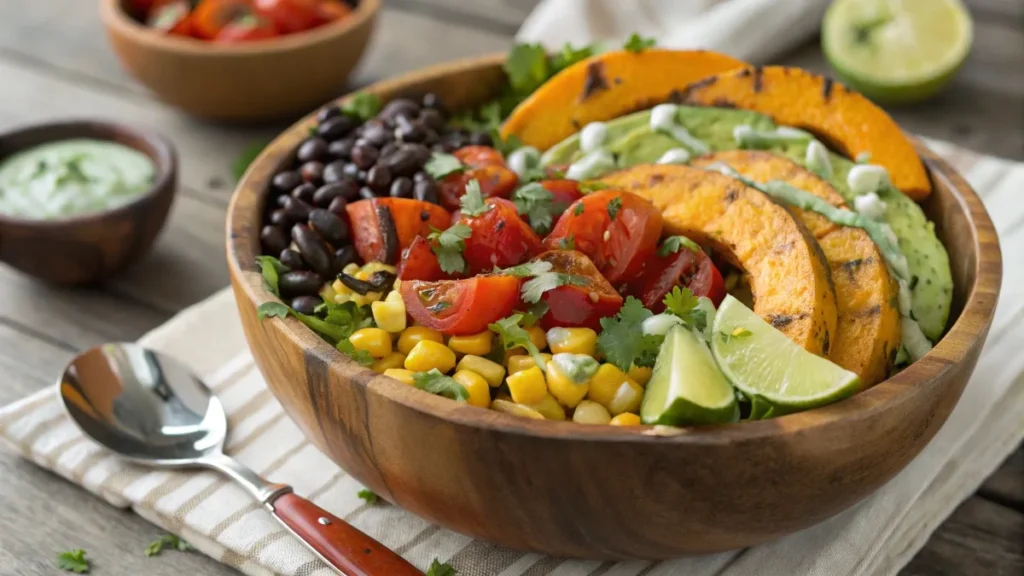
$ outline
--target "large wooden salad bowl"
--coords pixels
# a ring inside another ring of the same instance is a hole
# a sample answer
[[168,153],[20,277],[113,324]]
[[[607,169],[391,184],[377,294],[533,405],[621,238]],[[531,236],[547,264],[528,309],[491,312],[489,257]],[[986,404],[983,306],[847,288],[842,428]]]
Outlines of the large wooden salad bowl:
[[[837,404],[776,419],[691,429],[670,437],[651,435],[647,427],[623,428],[523,419],[462,404],[418,390],[359,366],[293,318],[257,320],[256,306],[275,298],[264,287],[254,260],[259,253],[259,233],[268,180],[289,158],[313,121],[311,115],[288,129],[255,161],[233,198],[228,217],[227,254],[238,307],[253,356],[276,397],[313,443],[362,483],[391,502],[444,527],[507,547],[570,557],[656,559],[756,545],[811,526],[854,505],[888,481],[922,450],[951,412],[972,373],[990,327],[1001,281],[1001,258],[996,232],[978,196],[947,164],[923,146],[918,146],[936,189],[923,206],[949,251],[955,289],[949,331],[928,355],[890,379]],[[436,67],[369,87],[383,99],[431,91],[439,93],[452,108],[482,102],[502,76],[499,56]]]

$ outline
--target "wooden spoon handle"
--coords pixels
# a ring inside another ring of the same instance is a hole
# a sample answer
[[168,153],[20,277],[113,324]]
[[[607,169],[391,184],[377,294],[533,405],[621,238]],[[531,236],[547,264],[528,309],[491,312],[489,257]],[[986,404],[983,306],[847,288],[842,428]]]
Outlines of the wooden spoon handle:
[[330,565],[346,576],[424,576],[421,572],[398,555],[364,533],[304,498],[289,492],[275,498],[270,504],[274,515]]

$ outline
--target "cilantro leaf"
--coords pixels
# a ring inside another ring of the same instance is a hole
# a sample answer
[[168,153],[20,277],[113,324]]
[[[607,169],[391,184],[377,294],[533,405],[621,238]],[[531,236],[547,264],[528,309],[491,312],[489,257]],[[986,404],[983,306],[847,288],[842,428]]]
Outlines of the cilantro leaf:
[[86,553],[83,549],[74,549],[58,553],[57,558],[57,567],[62,570],[82,574],[90,572],[90,561],[85,557]]
[[528,310],[524,315],[522,322],[522,326],[529,328],[538,322],[549,310],[549,306],[546,301],[541,300],[531,305]]
[[454,567],[447,563],[441,563],[435,557],[424,576],[457,576],[458,572],[454,568]]
[[577,202],[575,207],[573,211],[573,215],[578,217],[584,213],[585,207],[583,203],[581,202]]
[[447,274],[465,272],[466,264],[463,254],[465,247],[465,240],[471,236],[472,230],[467,224],[457,224],[444,231],[435,231],[428,235],[428,240],[431,240],[431,248],[437,257],[441,268]]
[[638,360],[650,355],[651,350],[660,345],[655,337],[650,335],[638,337],[642,333],[641,326],[644,320],[652,316],[652,312],[644,307],[641,301],[629,295],[615,317],[603,318],[599,321],[602,329],[598,337],[597,346],[608,362],[613,364],[625,372]]
[[188,551],[194,549],[188,542],[172,534],[166,534],[150,543],[145,550],[145,556],[150,557],[160,555],[165,547],[181,551]]
[[510,350],[519,347],[524,348],[534,359],[536,364],[542,371],[546,370],[543,360],[538,349],[531,340],[528,332],[520,326],[525,317],[522,313],[517,313],[488,325],[489,329],[499,335],[504,350]]
[[432,156],[424,166],[424,170],[434,179],[439,181],[451,174],[464,172],[466,166],[458,158],[452,155],[438,152],[434,152]]
[[550,262],[539,260],[533,260],[522,264],[498,271],[504,274],[511,275],[520,278],[534,277],[551,271],[553,266]]
[[621,196],[617,196],[608,202],[607,207],[607,211],[611,220],[614,221],[617,215],[622,207],[622,200]]
[[560,208],[554,204],[554,194],[538,183],[532,182],[521,187],[514,192],[512,199],[515,204],[520,215],[525,215],[528,219],[531,226],[538,234],[545,235],[552,227],[554,215],[561,213]]
[[459,402],[466,402],[470,395],[463,385],[459,383],[452,378],[441,373],[438,369],[434,368],[427,372],[417,372],[413,374],[413,379],[415,387],[433,394],[443,396]]
[[368,367],[374,364],[375,360],[371,354],[365,350],[357,350],[348,339],[338,341],[336,345],[337,350],[347,355],[364,367]]
[[379,500],[379,496],[371,490],[363,488],[357,492],[357,496],[365,501],[369,505],[376,505]]
[[[519,148],[523,147],[523,143],[517,135],[511,134],[506,138],[504,139],[500,137],[500,133],[498,133],[498,138],[496,138],[492,135],[494,147],[506,157],[512,152]],[[496,127],[494,132],[500,132]]]
[[236,181],[241,179],[247,170],[249,166],[260,154],[267,146],[269,142],[258,142],[249,145],[238,155],[232,163],[231,171]]
[[275,317],[284,318],[288,315],[289,309],[287,305],[280,302],[272,301],[268,301],[260,305],[257,309],[258,319],[262,320],[268,317]]
[[325,301],[320,313],[324,315],[323,319],[317,315],[306,315],[290,309],[291,314],[342,351],[348,353],[340,348],[340,342],[345,341],[354,332],[359,329],[373,326],[373,318],[369,312],[369,306],[360,306],[351,301],[340,304]]
[[340,108],[347,115],[356,117],[363,121],[370,119],[380,111],[382,106],[379,98],[374,94],[360,92],[353,95],[342,102]]
[[479,182],[474,178],[466,184],[465,193],[460,199],[460,209],[463,216],[477,217],[491,210],[494,206],[485,203]]
[[567,237],[560,239],[558,243],[558,248],[561,250],[575,250],[576,247],[575,244],[574,234],[570,233]]
[[290,269],[273,256],[256,256],[256,262],[260,267],[265,288],[276,296],[280,296],[278,283],[280,274],[290,271]]
[[509,53],[505,62],[504,67],[510,86],[514,93],[524,95],[531,93],[542,84],[550,75],[550,69],[548,59],[544,47],[539,44],[516,44]]
[[588,44],[578,48],[573,46],[569,43],[565,43],[559,51],[551,56],[550,60],[550,64],[552,75],[578,62],[586,59],[601,52],[601,47],[597,44]]
[[[665,297],[663,301],[666,307],[666,312],[674,315],[683,320],[684,324],[700,332],[704,333],[708,322],[707,316],[708,312],[701,304],[701,299],[696,297],[688,288],[676,286]],[[709,307],[713,310],[710,300],[705,299]]]
[[677,253],[681,248],[685,247],[696,253],[701,252],[701,247],[685,236],[670,236],[664,240],[658,250],[658,256],[665,257],[671,254]]
[[552,272],[546,272],[536,276],[523,284],[521,291],[521,296],[524,301],[528,303],[535,303],[539,301],[544,293],[557,287],[570,285],[577,286],[585,286],[588,282],[586,278],[578,275]]
[[638,53],[648,48],[655,46],[657,42],[654,38],[645,38],[634,32],[626,41],[623,47],[626,50],[631,52]]
[[657,359],[660,349],[665,337],[661,335],[642,335],[639,340],[638,354],[634,359],[633,364],[639,367],[653,367]]

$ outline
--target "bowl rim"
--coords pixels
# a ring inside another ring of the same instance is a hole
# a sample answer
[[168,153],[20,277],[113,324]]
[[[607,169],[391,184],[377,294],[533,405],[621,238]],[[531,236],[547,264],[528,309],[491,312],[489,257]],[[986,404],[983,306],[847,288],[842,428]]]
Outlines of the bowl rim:
[[[171,141],[161,133],[113,121],[93,119],[67,119],[56,121],[24,125],[0,134],[0,144],[14,137],[31,137],[37,133],[64,132],[63,136],[42,138],[32,144],[13,148],[5,154],[0,153],[0,164],[11,155],[50,143],[76,139],[90,139],[113,142],[140,152],[153,161],[155,170],[153,182],[147,190],[128,202],[108,209],[80,213],[58,218],[36,219],[13,216],[0,212],[0,225],[14,225],[47,229],[91,222],[113,215],[128,214],[173,186],[178,167],[177,152]],[[116,134],[128,135],[131,139],[148,144],[153,153],[138,146],[119,141],[112,137]]]
[[360,0],[351,17],[297,33],[267,39],[236,43],[217,43],[190,38],[159,34],[148,29],[130,16],[123,8],[124,0],[100,0],[100,18],[109,29],[115,29],[135,43],[154,49],[197,56],[257,56],[290,52],[303,49],[330,38],[343,36],[360,27],[375,17],[381,6],[381,0]]
[[[953,191],[953,199],[966,216],[971,248],[975,256],[973,285],[964,287],[964,305],[958,317],[928,354],[897,374],[869,388],[833,404],[768,420],[747,421],[709,426],[683,427],[668,437],[651,431],[655,426],[580,425],[567,421],[536,421],[463,404],[419,390],[363,367],[337,350],[296,319],[271,317],[260,320],[267,330],[275,330],[307,355],[313,355],[334,373],[341,367],[352,385],[362,385],[370,392],[427,416],[454,425],[549,440],[629,443],[672,442],[700,445],[716,445],[760,440],[786,435],[814,434],[817,429],[873,419],[883,412],[895,409],[932,390],[952,370],[982,343],[989,330],[999,294],[1002,275],[1002,256],[994,226],[979,196],[951,166],[915,138],[911,138],[932,179],[943,178]],[[253,308],[270,301],[280,301],[263,286],[262,277],[255,264],[262,220],[251,222],[249,213],[261,210],[270,177],[287,159],[315,121],[316,109],[279,134],[251,164],[232,195],[226,218],[226,248],[229,271],[235,285],[236,298],[243,292]],[[451,61],[411,72],[367,86],[360,91],[384,95],[422,80],[462,71],[490,69],[504,62],[505,54],[493,54],[488,56]],[[324,104],[332,105],[352,95],[348,94]],[[241,255],[253,260],[245,265],[240,264]]]

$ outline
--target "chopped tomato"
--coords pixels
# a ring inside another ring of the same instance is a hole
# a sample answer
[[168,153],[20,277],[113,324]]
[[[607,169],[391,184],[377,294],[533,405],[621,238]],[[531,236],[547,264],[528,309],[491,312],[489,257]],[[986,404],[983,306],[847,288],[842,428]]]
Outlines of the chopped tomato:
[[501,152],[491,147],[475,145],[461,147],[452,154],[465,164],[473,168],[481,168],[487,166],[496,166],[507,167],[506,162]]
[[414,280],[402,282],[400,291],[408,313],[417,323],[449,335],[469,335],[486,331],[489,324],[511,314],[519,299],[520,280],[514,276],[496,275],[482,275],[460,280],[443,280],[435,282],[427,282]]
[[263,17],[254,14],[244,16],[228,24],[217,35],[214,41],[228,43],[264,39],[276,37],[279,33],[274,23]]
[[417,236],[403,253],[401,262],[398,268],[398,278],[402,280],[412,280],[435,281],[445,279],[448,275],[444,273],[440,266],[438,258],[431,248],[430,243],[425,237]]
[[347,17],[352,13],[352,9],[345,3],[340,0],[319,0],[316,7],[317,20],[321,23],[325,23],[342,20]]
[[397,264],[401,255],[401,251],[409,247],[417,236],[425,236],[432,232],[431,228],[443,229],[447,227],[450,219],[449,213],[441,207],[431,203],[406,198],[379,198],[358,201],[347,205],[346,210],[350,222],[353,241],[356,251],[364,262],[379,261],[391,264]]
[[319,17],[317,0],[251,0],[258,13],[274,22],[281,31],[286,34],[310,29],[316,25]]
[[200,0],[193,10],[192,19],[192,31],[195,36],[206,39],[214,39],[228,25],[246,16],[254,15],[253,8],[248,0]]
[[552,264],[551,273],[570,275],[571,279],[569,283],[544,292],[541,298],[548,306],[548,310],[540,320],[541,325],[546,329],[557,326],[566,327],[587,327],[600,331],[600,318],[616,315],[623,303],[623,298],[600,273],[588,257],[579,251],[569,250],[552,250],[537,256],[533,261],[544,261]]
[[662,215],[650,202],[634,194],[617,190],[603,190],[585,196],[571,205],[557,222],[544,242],[546,249],[555,250],[571,246],[587,255],[608,281],[614,285],[638,275],[642,269],[644,262],[653,256],[662,231]]
[[502,198],[489,198],[484,202],[492,208],[477,217],[462,217],[459,223],[468,225],[472,230],[470,237],[465,240],[465,249],[463,255],[466,261],[469,274],[489,272],[495,267],[504,268],[524,262],[541,251],[541,240],[529,225],[519,217],[515,204]]
[[567,208],[583,196],[579,188],[579,182],[574,180],[562,179],[551,179],[538,182],[544,188],[552,193],[553,199],[553,216],[556,220]]
[[497,197],[506,198],[514,191],[518,183],[518,175],[507,167],[496,165],[489,165],[448,176],[440,182],[440,199],[443,206],[450,210],[458,210],[460,203],[460,199],[465,193],[466,184],[473,179],[477,180],[480,186],[483,197]]
[[186,0],[176,0],[156,3],[146,19],[146,26],[171,35],[189,36],[192,32],[192,9],[190,3]]
[[641,275],[623,287],[623,293],[636,297],[651,311],[659,313],[665,309],[664,298],[676,285],[688,287],[695,296],[708,296],[717,307],[725,295],[724,282],[721,275],[709,257],[703,252],[696,252],[684,247],[673,254],[656,257],[648,261]]

